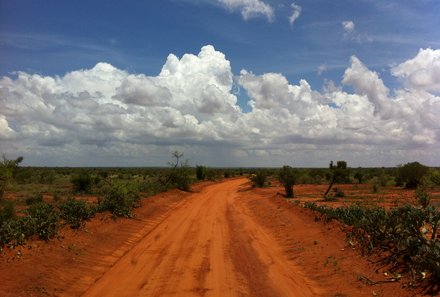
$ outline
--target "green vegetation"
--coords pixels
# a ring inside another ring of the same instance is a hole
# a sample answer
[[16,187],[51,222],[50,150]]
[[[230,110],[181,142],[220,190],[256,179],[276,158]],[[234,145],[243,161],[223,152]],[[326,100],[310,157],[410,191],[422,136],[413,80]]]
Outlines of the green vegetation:
[[254,187],[260,187],[260,188],[264,187],[266,183],[267,173],[263,170],[259,170],[254,174],[252,175],[250,179]]
[[347,163],[344,161],[337,161],[336,167],[333,163],[333,161],[331,161],[329,167],[330,170],[329,175],[330,183],[328,188],[324,195],[324,199],[330,199],[328,195],[331,189],[335,182],[342,183],[344,183],[348,181],[349,174],[349,170],[347,168]]
[[292,167],[284,165],[280,170],[279,173],[279,180],[282,184],[285,190],[287,199],[288,198],[293,198],[294,196],[294,192],[293,188],[295,184],[296,180],[296,173]]
[[9,184],[13,178],[16,173],[17,169],[19,165],[23,160],[23,157],[18,157],[17,159],[13,160],[9,160],[4,156],[3,155],[3,159],[0,163],[0,199],[2,198]]
[[363,252],[369,254],[376,252],[387,255],[381,260],[385,264],[392,264],[395,269],[402,269],[412,275],[414,282],[422,281],[426,278],[437,284],[440,282],[440,242],[438,233],[440,228],[440,212],[433,207],[429,206],[421,209],[408,205],[387,211],[379,207],[367,208],[355,205],[347,207],[332,208],[325,206],[319,206],[314,203],[307,202],[304,207],[320,212],[326,221],[336,219],[354,228],[347,235],[351,240],[355,240],[360,246]]
[[92,208],[84,201],[75,200],[74,198],[70,198],[64,202],[59,206],[61,218],[73,229],[78,229],[84,226],[86,220],[87,220],[92,216],[94,212]]
[[424,176],[428,173],[429,169],[429,168],[423,165],[418,162],[411,162],[413,163],[408,163],[398,168],[398,175],[399,181],[403,182],[405,187],[411,189],[415,189],[421,182]]

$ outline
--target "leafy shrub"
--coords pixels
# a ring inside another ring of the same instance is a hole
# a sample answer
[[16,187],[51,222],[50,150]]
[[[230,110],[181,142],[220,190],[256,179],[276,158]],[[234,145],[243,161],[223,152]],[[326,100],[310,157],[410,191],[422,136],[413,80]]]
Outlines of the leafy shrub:
[[204,166],[199,165],[197,166],[196,167],[196,176],[197,180],[205,180],[206,178],[206,167]]
[[126,184],[118,183],[111,186],[106,192],[103,197],[99,202],[99,211],[110,211],[114,217],[123,217],[132,218],[133,214],[132,209],[139,206],[139,202],[140,198],[138,193],[137,188]]
[[0,225],[4,222],[15,218],[15,213],[14,204],[10,201],[6,201],[2,204],[4,205],[0,205]]
[[283,167],[279,172],[279,180],[283,185],[285,189],[287,199],[288,198],[292,198],[294,197],[294,193],[293,189],[296,179],[296,173],[295,173],[293,168],[289,166],[283,166]]
[[92,184],[92,179],[89,173],[87,172],[82,172],[77,174],[76,174],[71,177],[71,182],[73,186],[75,192],[90,193]]
[[38,235],[38,237],[47,241],[51,238],[56,235],[58,222],[59,218],[59,213],[57,213],[52,205],[43,202],[31,205],[25,212],[27,214],[30,221],[29,231],[33,231],[32,234]]
[[0,224],[0,248],[6,244],[15,245],[19,245],[23,244],[26,239],[34,234],[34,224],[32,220],[28,217],[20,217],[15,219],[10,219]]
[[266,180],[267,177],[265,172],[261,170],[259,171],[257,171],[256,174],[252,175],[250,179],[253,184],[254,187],[260,187],[260,188],[265,186]]
[[418,204],[424,208],[425,208],[429,205],[430,201],[430,197],[429,194],[424,186],[420,185],[419,185],[416,190],[415,195],[416,193],[416,199]]
[[60,206],[60,215],[70,227],[74,229],[78,229],[84,226],[86,220],[87,220],[93,215],[93,211],[91,209],[85,201],[81,201],[71,198],[63,202]]

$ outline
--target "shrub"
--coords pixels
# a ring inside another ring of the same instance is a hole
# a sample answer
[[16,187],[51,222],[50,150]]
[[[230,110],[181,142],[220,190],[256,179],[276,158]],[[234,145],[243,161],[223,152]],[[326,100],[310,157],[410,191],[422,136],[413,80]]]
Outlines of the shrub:
[[417,188],[415,193],[417,202],[422,208],[426,208],[429,205],[430,201],[430,197],[425,187],[421,185],[420,184]]
[[293,168],[289,166],[283,166],[283,167],[279,172],[279,180],[283,185],[285,189],[287,199],[288,198],[293,198],[294,196],[294,192],[293,188],[296,180],[296,175]]
[[32,205],[25,211],[30,221],[29,232],[33,234],[38,235],[38,237],[47,241],[51,238],[56,235],[58,222],[59,218],[59,214],[55,211],[53,206],[44,202],[40,202]]
[[90,193],[91,188],[92,184],[92,179],[89,173],[87,172],[83,172],[76,174],[71,177],[71,182],[73,186],[75,192]]
[[421,182],[424,175],[428,173],[429,169],[429,168],[423,165],[418,162],[411,162],[413,163],[408,163],[398,168],[398,173],[399,181],[401,181],[405,183],[405,187],[408,188],[416,188]]
[[87,220],[93,215],[93,211],[91,209],[85,201],[79,201],[71,198],[63,202],[60,206],[60,215],[69,226],[74,229],[78,229],[84,226],[86,220]]
[[253,184],[254,187],[260,187],[260,188],[265,186],[266,181],[266,177],[267,177],[264,171],[260,170],[261,171],[257,171],[256,174],[252,175],[250,179]]
[[123,217],[132,218],[133,216],[132,209],[138,206],[140,198],[137,189],[131,185],[119,183],[113,185],[108,189],[99,203],[99,211],[110,211],[114,217]]
[[196,167],[196,176],[197,180],[205,180],[206,178],[206,167],[204,166],[199,165],[197,166]]
[[10,201],[6,201],[2,204],[4,205],[0,205],[0,225],[4,222],[15,218],[15,211],[13,203]]

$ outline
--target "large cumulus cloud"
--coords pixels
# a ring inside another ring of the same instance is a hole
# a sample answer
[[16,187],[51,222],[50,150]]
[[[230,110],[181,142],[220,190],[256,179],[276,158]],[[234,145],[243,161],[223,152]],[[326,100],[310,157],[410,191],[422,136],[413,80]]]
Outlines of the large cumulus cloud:
[[[356,165],[392,165],[414,159],[421,159],[433,163],[440,161],[435,153],[440,144],[440,98],[436,95],[439,89],[437,79],[439,51],[423,50],[414,58],[392,68],[392,73],[403,80],[404,87],[391,93],[377,73],[372,71],[357,58],[352,57],[342,79],[342,87],[331,83],[321,91],[313,90],[307,81],[301,80],[295,85],[280,73],[266,73],[258,76],[244,69],[234,78],[230,63],[222,53],[209,46],[204,46],[198,55],[187,54],[180,58],[170,54],[158,75],[132,74],[106,63],[99,63],[91,69],[84,69],[53,77],[20,72],[14,77],[3,77],[0,81],[0,149],[3,153],[24,155],[39,165],[50,157],[70,156],[74,159],[89,158],[88,164],[109,165],[134,165],[143,159],[143,165],[158,165],[160,158],[167,158],[170,151],[176,148],[186,150],[187,156],[197,162],[206,162],[215,165],[277,165],[294,162],[304,166],[324,166],[329,159],[343,158]],[[251,111],[246,113],[241,110],[233,90],[236,83],[249,95]],[[343,92],[343,85],[353,88],[353,93]]]

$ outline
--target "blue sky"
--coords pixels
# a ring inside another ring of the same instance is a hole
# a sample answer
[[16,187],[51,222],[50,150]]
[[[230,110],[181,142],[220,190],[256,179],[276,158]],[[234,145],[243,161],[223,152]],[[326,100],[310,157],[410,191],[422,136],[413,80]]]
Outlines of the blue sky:
[[[345,1],[309,0],[305,1],[231,0],[94,1],[14,1],[0,1],[0,75],[3,79],[0,88],[7,89],[5,77],[17,82],[18,72],[38,75],[44,78],[60,78],[73,71],[93,69],[97,63],[103,62],[128,75],[141,75],[157,78],[171,53],[179,59],[186,54],[198,55],[204,46],[211,45],[230,63],[232,80],[231,90],[225,92],[236,96],[238,106],[243,113],[257,112],[258,103],[270,97],[267,93],[260,98],[252,86],[239,81],[245,79],[240,73],[243,69],[263,81],[263,75],[273,73],[280,74],[292,86],[298,86],[303,79],[323,97],[330,85],[347,95],[370,96],[368,91],[355,91],[361,86],[351,83],[342,83],[347,70],[354,65],[352,55],[380,79],[389,91],[389,100],[397,100],[399,90],[409,89],[408,72],[393,73],[393,68],[413,59],[421,58],[420,49],[431,49],[435,51],[427,63],[433,66],[440,43],[440,2],[433,0],[407,1],[389,1],[369,0]],[[280,131],[261,148],[262,152],[255,152],[256,144],[218,137],[207,141],[211,144],[232,143],[233,148],[244,151],[231,153],[227,148],[217,160],[205,152],[204,157],[194,162],[211,162],[215,165],[234,165],[237,161],[227,161],[229,155],[236,155],[244,160],[242,165],[276,166],[286,162],[292,151],[286,151],[274,144],[276,137],[289,138],[291,134]],[[1,103],[9,112],[0,112],[8,129],[16,133],[14,140],[9,136],[3,140],[0,149],[6,152],[21,152],[32,166],[48,164],[49,155],[29,153],[41,148],[39,144],[23,142],[25,126],[16,112],[12,112],[10,92],[3,91]],[[399,157],[391,160],[389,165],[426,155],[426,151],[438,144],[438,126],[433,125],[428,146],[422,149],[396,147]],[[144,144],[157,146],[154,160],[163,161],[167,158],[158,152],[168,151],[183,144],[182,150],[193,151],[193,145],[203,151],[205,146],[194,140],[202,136],[191,135],[188,141],[175,142],[167,141],[166,151],[160,144],[164,141],[158,139]],[[435,78],[428,82],[435,86],[423,88],[433,96],[432,103],[437,108],[438,93]],[[195,116],[199,125],[215,120],[175,107],[181,114]],[[74,147],[78,160],[88,154],[80,142]],[[339,100],[335,94],[327,96],[324,106],[340,106],[331,100]],[[99,152],[105,156],[97,164],[107,164],[116,153]],[[370,162],[366,159],[356,165],[381,165],[382,161]],[[363,149],[359,147],[345,154],[362,154]],[[325,166],[312,160],[300,165]],[[425,161],[432,164],[440,160],[433,155]],[[329,159],[334,148],[330,148],[321,160]],[[133,155],[149,160],[137,149]],[[371,150],[384,148],[368,142]],[[302,141],[300,145],[315,145],[313,141]],[[62,156],[66,148],[62,146],[57,152]],[[234,115],[232,122],[239,118],[244,121],[245,117]],[[72,160],[66,165],[83,165]],[[89,91],[68,89],[70,93]],[[351,160],[360,160],[354,155],[350,155]],[[254,107],[248,104],[248,100],[255,102]],[[370,103],[375,104],[375,98],[369,98]],[[304,121],[311,117],[298,116]],[[41,100],[47,103],[47,98],[42,95]],[[289,20],[296,10],[296,18]],[[301,139],[310,139],[303,133]],[[417,130],[407,130],[408,135]],[[318,154],[324,148],[316,148]],[[301,153],[309,150],[300,148]],[[352,146],[358,143],[348,141]],[[54,131],[61,128],[53,126]]]

